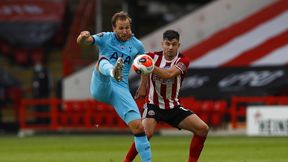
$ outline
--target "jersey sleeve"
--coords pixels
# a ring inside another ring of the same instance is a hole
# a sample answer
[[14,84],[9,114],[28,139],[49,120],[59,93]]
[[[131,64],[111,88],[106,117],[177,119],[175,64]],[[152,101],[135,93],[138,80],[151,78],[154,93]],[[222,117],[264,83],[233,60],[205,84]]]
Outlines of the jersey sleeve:
[[138,51],[138,54],[144,54],[145,53],[145,49],[143,44],[139,39],[138,41],[138,47],[137,45],[138,49],[137,47]]
[[176,68],[178,68],[180,70],[182,74],[186,73],[188,69],[190,61],[187,57],[183,57],[175,64]]
[[135,58],[139,55],[144,54],[146,54],[145,51],[143,43],[139,40],[134,37],[134,44],[137,50],[137,55],[136,53]]
[[104,32],[103,32],[93,35],[92,36],[94,40],[92,45],[95,45],[102,46],[106,36],[106,33]]
[[151,52],[147,52],[146,54],[150,56],[150,57],[154,59],[155,55],[155,53]]

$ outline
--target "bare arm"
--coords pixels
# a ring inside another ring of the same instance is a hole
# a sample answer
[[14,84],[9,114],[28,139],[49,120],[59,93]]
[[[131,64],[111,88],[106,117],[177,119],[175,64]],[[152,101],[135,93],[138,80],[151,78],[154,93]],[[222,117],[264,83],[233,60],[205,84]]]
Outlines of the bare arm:
[[138,99],[139,97],[139,99],[147,97],[146,96],[147,91],[148,75],[145,76],[141,75],[141,81],[139,86],[134,97],[134,99]]
[[90,33],[89,31],[82,31],[77,38],[77,43],[81,45],[91,45],[93,42],[93,38]]
[[179,70],[176,66],[172,66],[172,67],[167,69],[161,68],[155,66],[154,71],[153,69],[153,74],[155,74],[159,76],[164,79],[169,79],[177,76],[181,74],[180,68]]

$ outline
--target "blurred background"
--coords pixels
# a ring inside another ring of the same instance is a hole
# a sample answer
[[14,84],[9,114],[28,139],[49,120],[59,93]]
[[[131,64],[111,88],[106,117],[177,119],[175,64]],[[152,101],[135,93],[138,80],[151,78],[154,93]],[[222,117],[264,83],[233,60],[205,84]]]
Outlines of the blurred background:
[[[190,58],[191,62],[181,90],[182,104],[196,113],[216,132],[238,132],[256,135],[288,135],[288,45],[288,2],[284,0],[179,0],[39,0],[0,0],[0,134],[15,133],[22,135],[33,132],[86,132],[99,133],[103,132],[120,133],[128,131],[125,125],[118,117],[111,106],[93,100],[89,93],[89,87],[92,68],[98,57],[98,51],[96,47],[81,47],[76,44],[76,39],[81,30],[87,30],[93,33],[112,30],[110,20],[114,13],[123,10],[129,13],[133,21],[132,31],[144,44],[147,52],[161,50],[162,32],[170,28],[176,30],[180,33],[181,45],[181,52]],[[134,93],[139,83],[139,76],[132,72],[130,76],[130,92]],[[167,125],[160,124],[159,133],[170,130]],[[276,115],[267,115],[263,110],[269,107]],[[137,104],[141,110],[144,101],[138,100]],[[257,111],[248,113],[248,109],[256,107]],[[284,114],[280,119],[277,113]],[[248,131],[251,127],[256,129]]]

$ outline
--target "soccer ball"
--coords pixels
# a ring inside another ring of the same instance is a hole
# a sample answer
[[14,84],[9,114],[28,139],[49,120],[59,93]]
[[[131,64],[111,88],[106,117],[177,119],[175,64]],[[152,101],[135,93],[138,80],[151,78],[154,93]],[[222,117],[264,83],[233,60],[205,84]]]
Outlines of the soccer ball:
[[142,55],[138,55],[134,60],[132,66],[134,71],[138,74],[145,75],[149,74],[153,71],[154,67],[154,61],[149,55],[143,54]]

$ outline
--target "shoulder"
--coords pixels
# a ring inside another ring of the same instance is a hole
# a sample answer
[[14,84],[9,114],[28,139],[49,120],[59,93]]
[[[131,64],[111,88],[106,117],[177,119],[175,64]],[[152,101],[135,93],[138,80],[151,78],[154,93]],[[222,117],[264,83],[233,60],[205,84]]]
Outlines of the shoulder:
[[139,46],[144,46],[142,42],[137,38],[136,39],[135,35],[132,35],[130,39],[130,43],[131,42],[136,45]]
[[155,57],[159,57],[163,55],[163,51],[154,51],[156,52],[151,52],[145,53],[154,59]]
[[101,33],[94,34],[93,37],[96,38],[101,38],[99,39],[104,38],[105,38],[113,36],[113,33],[111,32],[99,32]]
[[111,32],[102,32],[92,35],[93,39],[94,39],[94,43],[92,44],[100,45],[100,46],[104,44],[104,42],[107,42],[107,40],[111,40],[111,39],[113,35],[113,33]]
[[189,58],[181,53],[179,53],[178,58],[179,56],[179,61],[186,63],[188,63],[189,65],[190,59]]
[[180,53],[178,54],[178,58],[175,64],[176,67],[180,70],[182,74],[185,74],[187,71],[189,66],[189,62],[190,62],[189,58]]
[[154,54],[157,55],[161,55],[162,56],[163,55],[163,51],[155,51]]
[[129,40],[129,43],[133,46],[138,50],[138,54],[143,54],[145,51],[144,44],[138,39],[133,35],[132,36]]

